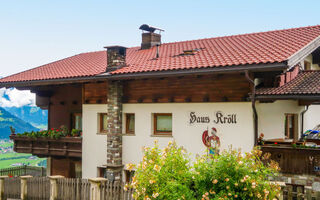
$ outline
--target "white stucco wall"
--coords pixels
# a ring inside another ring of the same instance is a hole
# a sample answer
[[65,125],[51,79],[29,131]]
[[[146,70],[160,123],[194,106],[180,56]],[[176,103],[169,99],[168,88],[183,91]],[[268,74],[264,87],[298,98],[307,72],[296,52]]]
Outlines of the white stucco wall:
[[[158,140],[161,148],[167,145],[168,141],[175,140],[179,146],[184,146],[193,157],[197,154],[203,154],[206,148],[202,142],[202,132],[215,126],[221,141],[221,148],[224,149],[231,145],[236,148],[240,148],[244,151],[250,151],[253,146],[253,125],[251,103],[171,103],[159,104],[123,104],[123,113],[135,113],[135,136],[123,136],[123,163],[138,163],[142,158],[142,153],[141,148],[144,146],[153,146],[154,140]],[[173,135],[172,137],[152,137],[152,113],[172,113]],[[212,121],[215,119],[215,112],[221,111],[225,114],[237,114],[237,124],[216,124]],[[210,116],[210,123],[197,124],[189,125],[190,112],[194,112],[199,116]]]
[[[135,113],[135,135],[131,136],[123,136],[123,164],[140,162],[142,155],[141,147],[146,146],[153,146],[154,141],[157,139],[161,148],[165,147],[170,140],[175,140],[180,146],[184,146],[192,156],[194,158],[196,154],[203,154],[206,148],[202,142],[202,132],[215,126],[221,141],[221,148],[224,149],[231,145],[235,148],[240,148],[244,151],[250,151],[253,146],[253,115],[250,101],[245,103],[167,103],[145,104],[123,104],[123,114],[128,113]],[[106,164],[106,159],[107,135],[98,135],[98,113],[104,113],[107,109],[107,105],[83,105],[83,148],[82,171],[84,178],[97,177],[97,167]],[[257,103],[257,109],[259,116],[259,133],[264,133],[266,139],[284,137],[284,123],[285,113],[294,113],[299,114],[299,128],[300,126],[300,114],[304,107],[298,105],[298,101],[277,101],[273,103]],[[173,137],[153,137],[152,116],[153,113],[172,113]],[[216,119],[216,111],[222,111],[225,115],[232,114],[236,114],[237,123],[233,123],[217,124],[212,121]],[[194,112],[198,116],[204,117],[209,116],[211,122],[207,123],[195,123],[190,126],[190,112]]]
[[320,105],[310,105],[307,112],[305,113],[304,118],[304,131],[311,129],[312,129],[316,126],[320,124]]
[[299,118],[299,122],[298,127],[299,125],[299,130],[298,134],[300,135],[300,130],[301,124],[300,119],[301,121],[300,113],[303,111],[304,107],[298,105],[298,101],[284,100],[279,100],[272,103],[258,103],[256,104],[258,115],[259,123],[258,124],[259,132],[257,133],[264,133],[265,137],[265,139],[284,138],[285,134],[285,114],[287,113],[298,114]]
[[90,178],[97,177],[97,167],[106,164],[107,156],[107,135],[101,135],[97,134],[98,132],[98,113],[105,113],[107,110],[107,105],[103,104],[92,104],[88,105],[84,104],[83,107],[83,137],[82,152],[83,150],[82,157],[82,178]]

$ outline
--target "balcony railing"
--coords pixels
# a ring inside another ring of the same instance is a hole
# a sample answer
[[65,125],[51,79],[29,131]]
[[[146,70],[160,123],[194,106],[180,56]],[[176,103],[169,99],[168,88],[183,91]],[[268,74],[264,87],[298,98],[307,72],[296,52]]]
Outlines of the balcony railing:
[[265,153],[271,153],[271,157],[269,158],[279,163],[279,167],[282,168],[280,172],[288,174],[299,174],[316,175],[320,175],[320,149],[314,148],[307,148],[293,147],[290,145],[276,144],[278,145],[262,145],[261,150]]
[[82,158],[82,138],[78,137],[63,137],[58,139],[54,139],[43,137],[35,138],[24,136],[10,135],[10,139],[14,141],[14,151],[18,153],[27,153],[35,155],[39,157],[57,156],[64,157],[75,157]]

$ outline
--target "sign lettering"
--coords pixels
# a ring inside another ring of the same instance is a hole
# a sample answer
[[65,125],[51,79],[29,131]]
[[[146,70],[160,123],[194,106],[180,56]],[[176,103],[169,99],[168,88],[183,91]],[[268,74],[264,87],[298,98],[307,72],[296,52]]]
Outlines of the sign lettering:
[[237,122],[237,115],[235,114],[225,114],[221,111],[217,111],[219,112],[216,112],[213,120],[211,120],[209,116],[200,116],[195,113],[197,112],[190,112],[189,119],[189,123],[192,124],[202,124],[206,123],[207,124],[211,122],[211,121],[216,124],[236,124]]

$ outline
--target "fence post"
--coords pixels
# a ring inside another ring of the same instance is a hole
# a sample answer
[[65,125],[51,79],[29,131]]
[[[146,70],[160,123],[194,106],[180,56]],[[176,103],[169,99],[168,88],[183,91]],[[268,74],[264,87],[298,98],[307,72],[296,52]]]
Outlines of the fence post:
[[26,200],[27,198],[27,180],[28,178],[32,178],[32,176],[22,176],[20,177],[21,179],[21,200]]
[[101,197],[101,187],[100,187],[103,182],[107,181],[107,179],[103,178],[92,178],[94,179],[89,179],[90,185],[90,200],[102,200]]
[[41,175],[43,178],[44,174],[44,167],[41,167]]
[[57,181],[59,179],[64,178],[64,176],[57,175],[55,176],[49,176],[50,182],[50,200],[56,200],[58,196],[58,192]]
[[9,176],[0,176],[0,200],[4,200],[4,179],[8,177]]

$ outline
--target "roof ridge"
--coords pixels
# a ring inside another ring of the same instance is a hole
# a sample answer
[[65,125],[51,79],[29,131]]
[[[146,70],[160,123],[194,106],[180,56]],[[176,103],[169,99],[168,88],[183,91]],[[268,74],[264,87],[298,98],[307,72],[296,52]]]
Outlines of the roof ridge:
[[[196,41],[207,40],[214,39],[227,38],[241,36],[251,35],[255,35],[263,33],[269,33],[274,32],[287,31],[291,30],[302,29],[318,27],[320,28],[320,24],[316,25],[313,25],[301,27],[289,28],[282,29],[278,29],[266,31],[255,32],[249,33],[236,34],[230,35],[221,36],[205,38],[191,40],[177,41],[173,42],[163,43],[160,45],[165,45],[169,44],[180,43]],[[137,47],[128,47],[131,48],[135,48],[140,46],[135,46]]]

